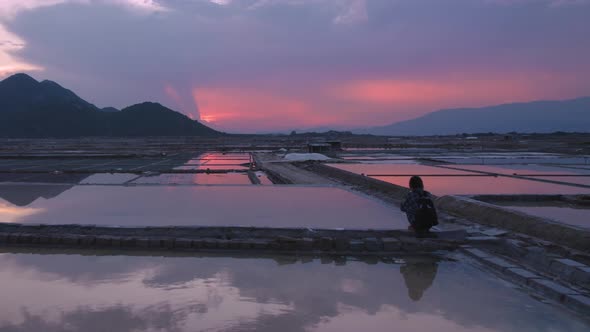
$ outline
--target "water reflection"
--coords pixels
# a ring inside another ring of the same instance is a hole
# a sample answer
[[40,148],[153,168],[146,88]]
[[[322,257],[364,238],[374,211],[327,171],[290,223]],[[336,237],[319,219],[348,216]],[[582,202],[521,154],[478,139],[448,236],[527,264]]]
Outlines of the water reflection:
[[[48,199],[38,199],[28,204],[27,208],[38,209],[39,213],[31,214],[18,214],[11,210],[11,215],[0,213],[0,222],[10,217],[13,222],[27,223],[119,225],[123,226],[188,225],[262,226],[269,227],[362,228],[405,228],[407,223],[403,214],[397,209],[377,201],[340,188],[331,187],[251,186],[99,186],[85,185],[72,188],[60,187],[59,196]],[[16,185],[6,187],[11,189],[11,196],[16,197],[21,194],[25,197],[34,196],[39,193],[30,190],[44,189],[48,186],[33,187]]]
[[21,254],[0,254],[0,331],[127,331],[131,330],[204,331],[383,331],[395,326],[402,330],[473,331],[585,331],[588,326],[565,313],[535,300],[471,266],[427,256],[405,258],[405,264],[401,266],[380,261],[367,262],[335,257],[324,259],[299,259],[292,257],[155,257],[55,255]]
[[[449,176],[423,176],[425,189],[436,195],[465,195],[488,194],[579,194],[590,193],[590,188],[584,188],[522,179],[506,177],[482,176],[471,177]],[[374,177],[374,178],[397,185],[407,187],[409,182],[410,176],[389,176],[387,177]]]
[[590,170],[543,165],[526,164],[522,165],[499,165],[495,166],[473,165],[444,165],[458,169],[471,170],[494,173],[513,175],[513,174],[520,175],[563,175],[590,174]]
[[590,229],[590,221],[588,217],[590,214],[590,209],[585,206],[580,207],[572,206],[538,206],[516,205],[512,206],[509,204],[501,204],[508,208],[543,218],[548,218],[558,222]]
[[436,276],[438,266],[437,262],[432,261],[430,262],[418,262],[411,264],[406,264],[400,267],[400,271],[403,276],[406,286],[408,289],[408,296],[415,301],[419,301],[422,297],[424,293],[432,284]]
[[142,177],[132,182],[134,184],[188,184],[211,185],[245,185],[252,184],[246,173],[210,173],[212,174],[201,173],[197,174],[164,174],[157,176]]
[[11,204],[7,204],[1,201],[0,202],[0,216],[2,216],[2,222],[16,222],[25,218],[39,213],[43,211],[43,209],[37,208],[31,208],[15,206]]
[[[81,183],[104,184],[122,184],[137,177],[137,175],[131,174],[116,174],[102,173],[92,174],[50,173],[45,173],[8,173],[0,174],[0,182],[19,182],[19,185],[5,184],[0,185],[0,198],[17,206],[27,206],[34,202],[39,198],[50,199],[57,197],[63,193]],[[58,165],[50,170],[69,170],[86,169],[91,168],[93,163],[99,164],[108,164],[109,169],[116,169],[117,164],[109,163],[99,160],[88,160],[80,159],[85,162],[82,166],[73,164],[73,161],[63,162],[62,160],[63,165]],[[138,170],[145,170],[143,166],[160,163],[149,160],[128,160],[124,159],[117,162],[129,162],[134,161],[139,164],[127,168]],[[190,157],[183,158],[169,159],[167,166],[171,169],[177,166],[184,165]],[[52,166],[48,161],[34,161],[39,167]],[[25,186],[23,183],[32,183]]]
[[12,324],[0,325],[0,331],[5,332],[35,331],[52,332],[74,331],[101,332],[107,331],[112,332],[144,331],[149,330],[184,331],[179,324],[193,312],[199,312],[199,307],[192,308],[188,307],[183,310],[175,310],[165,303],[137,310],[131,306],[126,306],[118,304],[111,307],[101,308],[94,308],[90,306],[80,306],[71,311],[64,312],[57,321],[49,320],[42,314],[31,313],[26,307],[22,311],[23,321],[19,324]]
[[0,185],[0,198],[16,206],[27,206],[40,198],[51,199],[56,197],[73,187],[73,185],[4,185]]
[[326,164],[329,166],[355,173],[369,175],[407,175],[411,176],[416,175],[477,175],[477,173],[447,168],[436,167],[417,164],[392,164],[381,163],[377,164]]

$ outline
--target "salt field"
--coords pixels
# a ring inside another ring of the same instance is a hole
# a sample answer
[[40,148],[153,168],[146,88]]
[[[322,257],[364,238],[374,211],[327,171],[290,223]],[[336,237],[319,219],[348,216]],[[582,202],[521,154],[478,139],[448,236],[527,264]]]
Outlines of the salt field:
[[[500,163],[494,166],[463,163],[467,157],[456,156],[446,161],[459,162],[459,164],[430,165],[416,164],[392,164],[386,159],[375,160],[368,162],[357,163],[327,164],[332,167],[370,177],[407,188],[410,177],[416,175],[423,178],[427,190],[436,195],[466,195],[489,194],[585,194],[590,193],[590,174],[586,168],[573,168],[568,165],[552,165],[554,161],[568,160],[572,158],[565,158],[557,155],[541,155],[533,154],[527,157],[540,164],[519,164],[522,160],[515,155],[485,155],[486,158],[493,158],[505,161],[515,159],[515,163],[505,164]],[[523,178],[506,177],[501,175],[517,175]],[[557,182],[562,184],[538,181],[535,179]],[[572,159],[579,160],[585,159],[581,157]],[[499,176],[489,176],[494,174]]]
[[139,175],[133,174],[120,173],[114,174],[107,174],[101,173],[99,174],[94,174],[86,178],[79,183],[84,184],[123,184],[131,181],[140,177]]
[[416,164],[404,164],[400,165],[394,164],[385,164],[326,164],[329,166],[355,173],[369,176],[378,175],[480,175],[474,172],[464,171],[452,169]]
[[590,0],[23,0],[0,0],[0,332],[590,332],[590,37]]
[[[426,190],[436,195],[466,195],[489,194],[504,194],[508,195],[519,194],[586,194],[590,193],[590,188],[586,188],[515,178],[487,176],[465,177],[425,176],[422,177]],[[385,177],[373,177],[377,179],[400,186],[408,187],[410,176],[389,176]]]
[[590,158],[587,156],[572,157],[568,156],[540,155],[536,155],[524,156],[520,153],[512,153],[514,154],[497,155],[463,156],[450,157],[446,156],[435,156],[433,159],[440,161],[456,164],[490,164],[494,165],[511,164],[537,164],[560,165],[588,165],[590,162]]
[[247,257],[237,258],[221,257],[82,256],[77,254],[6,253],[0,254],[0,287],[3,299],[0,304],[0,330],[7,331],[231,331],[385,331],[394,327],[399,331],[542,331],[587,331],[588,325],[578,317],[536,299],[472,265],[426,256],[414,256],[398,259],[396,264],[380,262],[371,264],[343,257],[334,262],[331,258],[302,259],[278,256],[265,258]]
[[471,170],[476,171],[512,175],[565,175],[590,175],[590,170],[577,168],[530,164],[525,164],[523,165],[500,165],[496,166],[478,165],[445,165],[442,167],[449,167],[454,169]]
[[158,184],[162,185],[171,184],[184,184],[207,185],[247,185],[251,183],[246,173],[232,173],[214,174],[216,173],[206,174],[201,173],[197,174],[165,174],[154,176],[144,176],[132,182],[134,184]]
[[509,203],[504,203],[502,207],[526,213],[531,215],[554,220],[554,221],[588,229],[590,229],[590,209],[569,207],[567,206],[537,206],[533,203],[517,205],[512,205]]
[[207,164],[195,165],[187,165],[176,167],[173,169],[180,170],[208,170],[206,169],[213,170],[233,170],[237,169],[246,170],[249,168],[247,166],[238,164],[237,163],[233,164],[213,164],[205,163]]
[[552,181],[556,181],[560,182],[587,186],[590,188],[590,175],[585,175],[587,176],[536,176],[533,178]]
[[271,186],[103,186],[0,185],[0,220],[7,222],[59,224],[83,224],[137,226],[173,225],[226,226],[305,227],[328,228],[405,228],[407,224],[405,217],[399,210],[373,199],[343,189],[326,187]]
[[[407,230],[407,217],[398,207],[404,189],[365,180],[369,177],[407,188],[410,176],[421,175],[427,190],[438,196],[453,195],[560,195],[589,194],[587,170],[583,164],[551,164],[556,160],[569,160],[557,154],[514,155],[510,154],[449,155],[457,164],[435,162],[446,156],[438,152],[419,155],[388,153],[347,153],[344,161],[331,154],[328,162],[305,161],[309,154],[300,153],[297,162],[285,162],[284,153],[212,152],[191,151],[145,156],[45,159],[15,158],[0,159],[0,224],[0,245],[6,246],[0,254],[0,280],[5,281],[0,309],[0,331],[132,331],[380,331],[392,328],[411,331],[586,331],[589,323],[582,318],[576,296],[586,298],[586,284],[564,289],[560,298],[516,280],[490,272],[493,266],[466,252],[462,245],[488,235],[468,232],[464,224],[456,224],[443,209],[435,236],[423,241]],[[586,219],[587,210],[564,206],[516,204],[509,200],[500,206],[543,217],[580,231],[589,230]],[[351,172],[341,178],[329,172],[334,168]],[[488,158],[516,163],[489,165]],[[508,265],[516,271],[526,269],[524,265]],[[536,164],[520,164],[524,159],[540,161]],[[461,221],[469,223],[478,217],[470,215]],[[470,158],[482,158],[483,163],[470,163]]]

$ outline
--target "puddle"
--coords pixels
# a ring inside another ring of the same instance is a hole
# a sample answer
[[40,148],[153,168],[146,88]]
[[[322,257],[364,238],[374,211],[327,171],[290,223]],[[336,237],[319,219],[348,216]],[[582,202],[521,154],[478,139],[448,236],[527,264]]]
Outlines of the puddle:
[[238,164],[217,164],[205,163],[207,164],[193,165],[185,165],[173,168],[179,170],[204,170],[208,169],[213,170],[231,170],[233,169],[246,170],[250,167],[239,165],[242,163]]
[[508,165],[496,166],[474,165],[463,165],[453,166],[447,165],[450,167],[458,168],[467,170],[471,170],[494,173],[512,175],[537,175],[541,174],[546,175],[570,175],[585,174],[590,175],[590,170],[580,169],[575,169],[555,166],[537,165],[529,165]]
[[195,158],[189,160],[185,163],[174,168],[178,170],[204,170],[208,169],[213,170],[233,170],[231,169],[247,170],[249,166],[244,166],[244,164],[249,164],[251,160],[250,153],[224,153],[212,152],[210,153],[204,153]]
[[358,154],[350,155],[342,154],[338,157],[345,160],[352,160],[350,161],[361,160],[368,161],[373,160],[377,161],[392,160],[399,161],[408,160],[413,160],[415,157],[411,156],[392,154]]
[[390,159],[392,160],[374,160],[376,161],[368,160],[359,160],[359,163],[366,164],[409,164],[416,165],[419,163],[415,160],[411,159],[402,159],[396,160]]
[[164,174],[156,176],[141,177],[131,183],[138,184],[190,184],[213,185],[217,185],[221,184],[228,185],[241,185],[252,184],[246,173],[241,173],[205,174],[199,173],[201,174]]
[[492,156],[470,157],[448,157],[438,155],[440,156],[434,156],[433,159],[456,164],[556,164],[579,165],[584,165],[588,163],[588,157],[537,157],[533,156],[529,157],[507,157],[497,156],[499,157]]
[[[507,177],[481,176],[464,177],[456,176],[451,177],[439,176],[434,176],[430,177],[424,176],[423,179],[426,190],[437,196],[448,195],[505,194],[586,194],[590,193],[590,188],[585,188],[521,179]],[[397,185],[407,187],[409,182],[410,176],[388,176],[386,177],[374,177],[374,178]]]
[[247,163],[250,159],[250,153],[218,153],[212,152],[214,153],[205,153],[196,157],[198,158],[191,159],[192,162],[205,161],[229,160],[245,160]]
[[511,203],[507,203],[505,204],[501,204],[503,207],[522,212],[539,217],[551,219],[558,222],[588,229],[590,229],[590,219],[587,217],[590,216],[590,209],[577,208],[558,206],[541,206],[519,205],[518,206],[512,205],[507,205]]
[[391,164],[383,164],[326,164],[329,166],[359,174],[372,175],[370,174],[381,175],[478,175],[477,173],[444,168],[415,164],[410,165],[398,164],[393,165]]
[[77,184],[90,176],[89,174],[69,174],[65,173],[51,174],[50,173],[44,174],[40,174],[36,173],[38,174],[33,174],[20,179],[18,181],[26,182],[47,183],[62,183]]
[[136,174],[131,174],[120,173],[116,174],[94,174],[84,179],[79,183],[86,184],[122,184],[131,180],[140,177]]
[[408,226],[405,216],[397,209],[373,199],[338,188],[328,187],[238,186],[103,186],[0,185],[0,221],[7,222],[62,224],[86,224],[131,226],[176,225],[210,225],[288,227],[344,228],[404,228]]
[[549,180],[582,185],[590,186],[590,173],[589,176],[535,176],[534,178]]
[[572,169],[577,169],[590,170],[590,165],[576,165],[574,166],[567,166],[567,168]]
[[0,330],[7,331],[306,331],[328,332],[388,331],[395,327],[395,331],[491,332],[513,332],[587,331],[589,326],[578,317],[535,299],[494,276],[465,263],[442,261],[429,257],[405,257],[401,264],[388,264],[375,261],[369,264],[344,258],[298,259],[294,257],[242,258],[218,257],[88,256],[66,254],[4,253],[0,255]]

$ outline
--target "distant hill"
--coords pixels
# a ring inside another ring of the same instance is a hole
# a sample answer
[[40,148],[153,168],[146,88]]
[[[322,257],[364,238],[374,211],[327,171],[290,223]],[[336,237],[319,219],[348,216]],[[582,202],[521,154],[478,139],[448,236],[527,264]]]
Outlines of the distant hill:
[[464,108],[440,110],[411,120],[400,122],[385,126],[365,129],[358,131],[378,135],[442,135],[462,133],[485,133],[489,132],[500,133],[516,132],[527,133],[547,133],[560,131],[567,132],[590,132],[590,96],[576,99],[560,101],[539,101],[507,104],[478,108]]
[[210,136],[223,134],[168,108],[156,103],[145,102],[128,107],[120,111],[111,107],[101,109],[79,97],[71,91],[52,81],[45,81],[39,82],[25,74],[17,74],[0,81],[0,137],[68,137],[103,136]]

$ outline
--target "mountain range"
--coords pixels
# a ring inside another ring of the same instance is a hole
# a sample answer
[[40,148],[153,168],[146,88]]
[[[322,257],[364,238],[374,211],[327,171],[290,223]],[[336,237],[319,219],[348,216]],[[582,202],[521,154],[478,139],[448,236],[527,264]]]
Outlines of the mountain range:
[[215,130],[157,103],[146,102],[130,106],[121,110],[109,107],[101,109],[79,97],[71,91],[52,81],[46,80],[39,82],[25,74],[15,74],[0,82],[0,137],[54,137],[111,136],[123,137],[128,136],[213,136],[223,134]]
[[[215,136],[224,134],[157,103],[146,102],[130,106],[121,110],[111,107],[99,108],[79,97],[73,92],[52,81],[46,80],[39,82],[25,74],[15,74],[0,82],[0,137],[54,137],[113,136],[117,137],[134,136]],[[499,133],[516,132],[525,133],[574,132],[590,132],[590,96],[575,99],[558,101],[538,101],[506,104],[477,108],[460,108],[439,110],[414,119],[379,127],[351,129],[353,133],[394,136],[445,135],[463,133]]]
[[510,132],[529,133],[574,132],[590,132],[590,96],[575,99],[558,101],[540,101],[506,104],[477,108],[463,108],[439,110],[414,119],[384,126],[355,130],[358,133],[368,133],[378,135],[445,135],[463,133],[506,133]]

